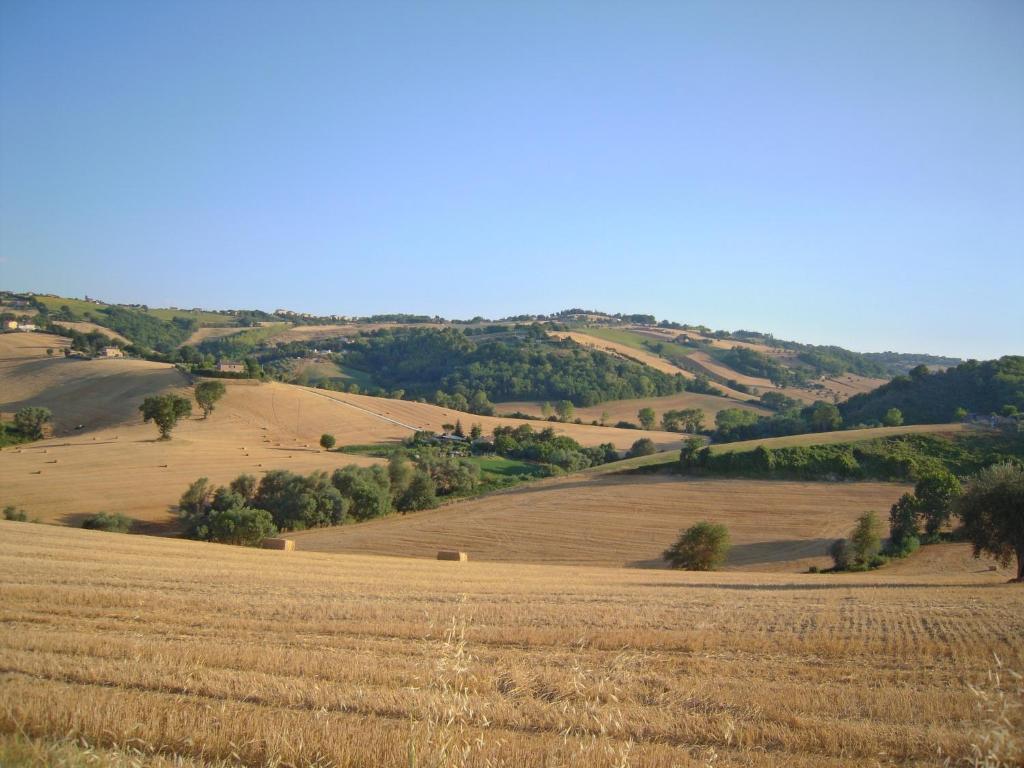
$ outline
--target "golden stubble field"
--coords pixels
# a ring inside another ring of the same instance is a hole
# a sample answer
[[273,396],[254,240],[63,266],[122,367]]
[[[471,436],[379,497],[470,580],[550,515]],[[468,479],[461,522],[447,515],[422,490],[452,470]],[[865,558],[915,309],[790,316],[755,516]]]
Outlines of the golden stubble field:
[[[954,765],[998,732],[986,705],[1016,683],[1004,671],[997,684],[988,674],[999,666],[1023,668],[1024,590],[992,574],[958,570],[901,576],[884,572],[844,575],[705,574],[274,552],[0,521],[0,740],[0,756],[13,754],[29,738],[36,755],[92,754],[97,760],[74,765],[419,766],[769,766]],[[1010,732],[1023,727],[1020,710],[1006,710]]]

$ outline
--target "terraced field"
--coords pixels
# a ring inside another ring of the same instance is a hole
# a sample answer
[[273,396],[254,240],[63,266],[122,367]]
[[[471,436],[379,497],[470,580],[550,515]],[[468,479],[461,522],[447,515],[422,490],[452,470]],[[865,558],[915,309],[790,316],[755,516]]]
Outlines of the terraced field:
[[[1000,583],[1002,574],[966,571],[851,575],[706,574],[272,552],[0,521],[0,754],[41,756],[37,764],[171,766],[449,766],[781,766],[801,768],[861,765],[939,766],[959,763],[996,731],[984,704],[1003,692],[1016,701],[1012,676],[988,677],[998,662],[1015,670],[1023,665],[1024,589]],[[1020,733],[1023,710],[1007,709],[1008,727]]]

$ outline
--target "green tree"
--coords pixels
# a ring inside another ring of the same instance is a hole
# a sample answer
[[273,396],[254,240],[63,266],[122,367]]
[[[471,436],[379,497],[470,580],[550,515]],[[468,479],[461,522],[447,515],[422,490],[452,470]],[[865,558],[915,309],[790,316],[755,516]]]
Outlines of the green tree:
[[229,487],[231,491],[239,495],[248,506],[256,495],[258,485],[257,480],[254,475],[242,474],[237,477],[231,482]]
[[821,401],[817,401],[812,406],[808,421],[810,426],[813,431],[823,432],[836,430],[842,425],[842,418],[838,408],[833,404]]
[[963,523],[964,532],[973,545],[975,558],[986,552],[1006,567],[1016,556],[1017,566],[1017,582],[1024,583],[1024,467],[1008,462],[991,466],[979,472],[969,484],[967,490],[958,500],[957,511]]
[[331,434],[325,433],[321,435],[319,443],[321,447],[328,451],[334,448],[336,441],[335,437]]
[[226,509],[214,510],[206,523],[206,540],[222,543],[246,546],[257,546],[266,538],[275,536],[278,531],[270,513],[262,509],[256,509],[244,506],[232,506]]
[[953,417],[953,421],[962,421],[966,419],[968,415],[968,411],[962,407],[957,407],[954,412]]
[[470,435],[470,439],[475,441],[481,438],[483,434],[482,426],[478,423],[476,423],[471,426]]
[[462,438],[465,438],[465,432],[460,419],[457,419],[453,432],[454,436]]
[[42,439],[44,425],[52,421],[52,415],[50,409],[43,407],[33,406],[23,408],[16,412],[14,418],[14,426],[21,435],[32,440]]
[[639,410],[638,415],[638,419],[643,429],[650,430],[654,429],[656,421],[656,415],[654,410],[649,407],[644,407]]
[[145,422],[154,421],[160,433],[160,439],[170,439],[170,434],[180,419],[191,414],[191,402],[184,397],[174,394],[148,396],[139,407]]
[[204,381],[196,385],[195,390],[195,398],[203,412],[204,418],[208,418],[209,414],[213,412],[216,402],[222,398],[226,391],[225,385],[219,381]]
[[427,471],[416,469],[413,474],[408,486],[398,499],[396,506],[402,512],[415,511],[432,508],[437,506],[436,485]]
[[830,546],[828,552],[833,561],[833,566],[834,570],[841,571],[847,570],[851,563],[851,557],[849,543],[846,538],[835,540]]
[[942,529],[950,520],[953,514],[956,500],[962,493],[962,487],[958,479],[948,471],[944,470],[928,474],[920,479],[916,485],[914,494],[917,498],[919,514],[925,522],[925,533],[929,540],[934,540]]
[[550,419],[551,416],[554,415],[554,410],[549,402],[544,402],[541,406],[541,414],[544,419]]
[[575,416],[575,407],[571,401],[567,400],[560,400],[556,406],[556,411],[560,420],[564,422],[570,421]]
[[883,525],[875,512],[867,511],[858,518],[855,526],[849,537],[849,548],[851,559],[854,564],[865,568],[870,566],[874,558],[880,553],[883,529]]
[[730,547],[729,535],[725,526],[702,521],[681,532],[678,540],[662,554],[672,568],[702,571],[715,570],[725,561]]
[[684,469],[688,469],[697,465],[699,453],[704,445],[704,441],[698,437],[691,437],[685,441],[680,451],[679,464]]
[[892,427],[903,425],[903,416],[901,411],[897,408],[891,408],[886,411],[882,419],[883,426]]
[[920,535],[919,526],[919,502],[915,495],[906,493],[890,508],[890,548],[897,553],[901,553],[914,546],[911,541],[917,541]]
[[626,458],[632,458],[654,454],[657,450],[653,441],[648,438],[642,438],[635,441],[629,450],[626,454]]

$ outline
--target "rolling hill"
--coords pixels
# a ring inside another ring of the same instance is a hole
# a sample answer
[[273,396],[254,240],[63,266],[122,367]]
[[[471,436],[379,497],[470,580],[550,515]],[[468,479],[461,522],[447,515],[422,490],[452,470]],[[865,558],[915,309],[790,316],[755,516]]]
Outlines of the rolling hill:
[[885,483],[792,483],[786,482],[686,479],[673,476],[625,476],[585,474],[550,480],[416,514],[386,518],[357,525],[294,533],[301,550],[431,557],[440,549],[462,549],[475,560],[581,565],[661,567],[660,553],[674,541],[679,531],[704,518],[728,526],[734,545],[726,569],[802,570],[811,565],[828,565],[827,548],[834,540],[847,534],[857,516],[869,509],[886,510],[908,489],[904,485]]

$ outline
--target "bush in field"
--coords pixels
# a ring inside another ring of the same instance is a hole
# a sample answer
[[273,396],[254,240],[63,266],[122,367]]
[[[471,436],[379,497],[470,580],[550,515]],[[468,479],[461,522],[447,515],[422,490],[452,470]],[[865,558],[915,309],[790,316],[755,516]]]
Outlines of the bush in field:
[[654,429],[656,421],[656,415],[654,410],[649,407],[644,407],[638,411],[638,419],[643,429],[650,430]]
[[14,425],[17,431],[25,438],[31,440],[37,440],[43,438],[43,426],[52,420],[52,415],[49,409],[42,407],[25,407],[16,412],[14,418]]
[[3,509],[3,516],[5,520],[14,521],[26,522],[28,519],[26,512],[13,506],[8,506]]
[[650,455],[656,453],[656,447],[653,441],[648,438],[642,438],[635,441],[627,452],[625,458],[631,458]]
[[110,514],[103,512],[99,512],[86,518],[83,522],[82,527],[88,529],[112,532],[126,533],[131,530],[133,523],[131,519],[119,513]]
[[331,434],[325,433],[321,435],[319,443],[321,447],[328,451],[334,448],[336,441],[335,437]]
[[208,519],[206,540],[221,543],[248,546],[257,546],[266,538],[275,536],[278,530],[270,513],[264,510],[241,506],[232,506],[222,510],[213,510]]
[[877,565],[876,560],[881,551],[881,547],[883,528],[882,524],[876,513],[871,510],[861,515],[849,537],[850,567],[864,569]]
[[679,539],[662,554],[672,568],[702,571],[714,570],[724,562],[730,547],[729,535],[725,526],[702,521],[681,532]]
[[851,555],[848,541],[845,539],[838,539],[830,545],[828,553],[833,561],[833,569],[839,571],[843,571],[848,569],[851,563]]

